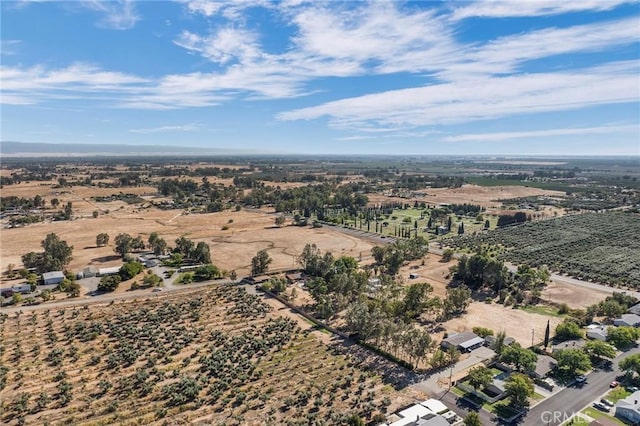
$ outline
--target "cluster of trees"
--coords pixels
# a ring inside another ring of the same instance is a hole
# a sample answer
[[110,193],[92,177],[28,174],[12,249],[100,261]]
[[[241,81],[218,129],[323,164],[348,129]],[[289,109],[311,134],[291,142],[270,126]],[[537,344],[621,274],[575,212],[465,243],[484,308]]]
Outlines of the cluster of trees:
[[[528,398],[534,395],[534,385],[532,379],[526,375],[521,373],[512,373],[505,381],[505,390],[510,400],[512,406],[517,409],[525,408],[528,404]],[[473,387],[476,392],[480,389],[487,388],[493,381],[493,374],[490,368],[483,366],[477,366],[470,370],[467,379],[468,383]],[[476,424],[480,424],[479,421],[474,423],[475,419],[472,417],[473,421],[467,421],[468,417],[464,420],[466,425]]]
[[384,273],[391,275],[396,275],[405,261],[417,260],[425,256],[428,251],[428,241],[424,238],[420,236],[415,238],[407,240],[400,240],[385,246],[374,246],[371,251],[377,266],[381,268]]
[[62,240],[54,233],[49,233],[41,243],[41,245],[44,251],[39,253],[35,252],[30,252],[22,256],[22,262],[25,268],[35,268],[40,273],[61,270],[71,261],[73,249],[73,246],[69,246],[66,241]]
[[[110,292],[116,290],[120,283],[124,280],[128,280],[136,276],[144,270],[144,265],[136,261],[129,261],[122,266],[117,274],[113,275],[103,276],[98,285],[98,291]],[[148,279],[152,281],[152,278]]]
[[178,253],[183,256],[184,259],[187,259],[195,263],[207,264],[211,264],[211,256],[210,249],[207,243],[201,241],[196,244],[191,240],[183,236],[175,240],[176,247],[173,250],[174,253]]
[[520,303],[527,302],[537,303],[542,289],[551,276],[548,270],[544,265],[537,269],[524,265],[520,265],[515,273],[509,272],[503,262],[481,253],[470,256],[464,255],[459,259],[458,263],[453,269],[455,278],[461,281],[472,289],[487,288],[492,289],[499,294],[501,303]]

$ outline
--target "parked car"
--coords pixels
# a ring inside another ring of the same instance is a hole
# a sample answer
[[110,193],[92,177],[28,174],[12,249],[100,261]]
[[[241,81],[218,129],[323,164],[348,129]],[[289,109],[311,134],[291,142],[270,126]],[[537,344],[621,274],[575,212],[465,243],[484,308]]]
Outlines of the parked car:
[[611,408],[614,406],[614,403],[604,398],[600,400],[600,404],[601,403]]
[[619,382],[618,382],[614,380],[614,381],[611,382],[610,385],[611,388],[615,388],[615,387],[619,386]]
[[609,407],[599,402],[596,402],[592,405],[596,408],[600,410],[605,412],[609,412]]
[[157,287],[155,288],[153,288],[152,292],[158,292],[162,291],[162,289]]
[[584,375],[579,375],[581,376],[576,377],[576,383],[581,384],[582,384],[586,383],[587,379],[588,378]]
[[632,386],[631,387],[627,387],[627,390],[631,392],[638,392],[636,391],[640,390],[638,387]]

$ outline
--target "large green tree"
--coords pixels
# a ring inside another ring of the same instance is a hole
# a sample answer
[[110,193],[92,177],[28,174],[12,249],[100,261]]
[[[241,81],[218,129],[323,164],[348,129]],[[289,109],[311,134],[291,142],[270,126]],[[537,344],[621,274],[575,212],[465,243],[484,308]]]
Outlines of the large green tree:
[[619,368],[627,373],[636,374],[640,375],[640,354],[633,354],[626,357],[619,362]]
[[500,357],[500,361],[514,366],[517,371],[524,372],[535,369],[535,367],[537,356],[533,351],[522,347],[518,342],[517,342],[503,348]]
[[608,337],[608,341],[616,347],[622,349],[627,348],[633,345],[640,337],[640,329],[635,327],[627,326],[620,326],[618,327],[609,327],[607,335]]
[[493,378],[493,374],[489,368],[485,366],[479,366],[470,370],[467,379],[469,383],[474,389],[476,391],[485,387],[492,383]]
[[265,273],[268,269],[268,267],[272,260],[266,250],[261,250],[251,259],[251,275],[256,276]]
[[534,385],[532,379],[525,375],[518,373],[513,373],[505,382],[505,389],[507,394],[510,398],[512,405],[517,408],[525,408],[528,404],[528,398],[534,394]]
[[559,341],[563,341],[573,339],[582,338],[584,335],[579,325],[572,321],[567,320],[557,325],[556,330],[555,339]]
[[588,354],[580,349],[564,349],[557,352],[556,357],[558,365],[558,370],[569,376],[573,376],[585,372],[591,368],[591,362]]
[[40,273],[52,271],[61,270],[69,263],[72,257],[73,247],[68,245],[66,241],[62,240],[54,233],[49,233],[41,243],[42,248],[45,249],[43,253],[30,252],[22,256],[23,265],[27,268],[36,268]]
[[462,285],[455,288],[447,290],[447,295],[443,302],[443,313],[446,318],[449,318],[453,316],[463,314],[471,301],[471,291],[467,286]]
[[605,342],[597,340],[591,340],[586,343],[584,350],[592,357],[596,358],[600,360],[603,358],[614,358],[616,355],[616,349],[611,345]]

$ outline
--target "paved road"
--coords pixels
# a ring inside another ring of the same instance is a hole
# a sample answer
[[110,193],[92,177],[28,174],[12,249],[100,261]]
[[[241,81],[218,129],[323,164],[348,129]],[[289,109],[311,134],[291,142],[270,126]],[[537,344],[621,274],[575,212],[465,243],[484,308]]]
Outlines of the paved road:
[[611,369],[607,371],[599,370],[593,372],[587,376],[587,383],[580,387],[572,386],[566,388],[540,403],[531,409],[519,424],[523,426],[559,425],[565,421],[575,413],[577,413],[594,402],[599,400],[603,394],[610,390],[609,384],[621,373],[618,367],[618,361],[632,354],[640,353],[640,348],[633,348],[614,359]]

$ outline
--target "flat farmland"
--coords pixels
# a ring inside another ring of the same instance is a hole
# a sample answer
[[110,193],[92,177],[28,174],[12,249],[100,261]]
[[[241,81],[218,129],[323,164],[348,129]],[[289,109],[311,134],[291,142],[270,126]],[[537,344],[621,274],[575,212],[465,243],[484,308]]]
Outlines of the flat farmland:
[[[68,221],[35,223],[25,228],[3,229],[0,235],[1,256],[0,269],[4,270],[10,263],[20,265],[22,255],[28,252],[41,250],[40,243],[48,233],[53,232],[74,247],[73,258],[69,266],[72,271],[76,271],[88,265],[105,266],[116,265],[122,263],[113,250],[113,240],[118,233],[128,233],[134,236],[141,235],[145,241],[150,233],[156,232],[171,245],[179,236],[185,236],[197,242],[204,241],[210,245],[213,263],[222,269],[235,270],[241,276],[249,273],[251,259],[259,249],[267,249],[274,262],[269,266],[273,270],[295,267],[295,256],[300,254],[306,243],[315,243],[324,251],[330,251],[336,255],[348,255],[356,258],[369,255],[372,245],[364,240],[333,230],[328,227],[320,228],[285,226],[278,228],[274,227],[275,215],[258,210],[228,211],[216,213],[184,215],[181,210],[160,210],[155,208],[141,209],[123,202],[97,203],[110,205],[109,213],[101,215],[96,218],[86,217]],[[110,246],[96,247],[95,237],[100,232],[107,232],[111,238]]]
[[165,424],[310,424],[323,419],[330,424],[346,424],[347,417],[354,414],[368,421],[424,395],[416,395],[412,390],[396,391],[373,372],[365,370],[356,359],[322,343],[295,321],[237,287],[216,286],[196,291],[104,304],[92,304],[76,308],[42,309],[27,313],[5,316],[0,331],[0,380],[1,422],[8,425],[25,424]]

